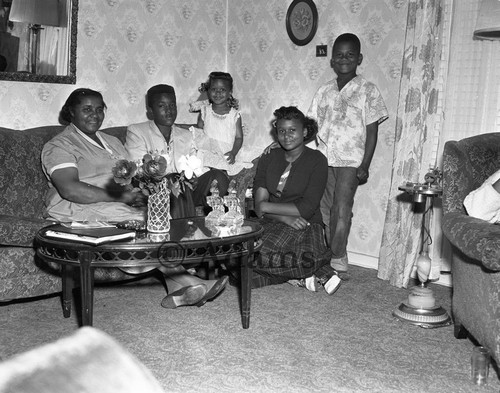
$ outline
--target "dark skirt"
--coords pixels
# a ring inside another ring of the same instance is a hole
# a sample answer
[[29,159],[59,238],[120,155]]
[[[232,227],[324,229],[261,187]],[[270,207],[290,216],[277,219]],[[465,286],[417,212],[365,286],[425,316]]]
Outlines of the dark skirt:
[[255,288],[263,286],[282,283],[292,279],[298,279],[310,277],[314,274],[318,277],[326,277],[334,271],[330,266],[331,252],[326,246],[322,224],[314,223],[303,230],[296,230],[283,223],[261,218],[260,222],[264,229],[262,239],[263,243],[254,268],[253,287]]

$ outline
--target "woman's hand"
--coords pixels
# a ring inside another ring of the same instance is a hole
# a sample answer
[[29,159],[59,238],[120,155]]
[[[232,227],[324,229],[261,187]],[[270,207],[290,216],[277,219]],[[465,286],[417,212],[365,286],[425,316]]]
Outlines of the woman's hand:
[[140,191],[126,191],[121,195],[120,202],[122,202],[130,206],[137,207],[142,207],[147,205],[147,196],[145,195]]
[[310,224],[308,221],[301,217],[286,216],[282,216],[282,222],[297,230],[303,230],[307,228]]

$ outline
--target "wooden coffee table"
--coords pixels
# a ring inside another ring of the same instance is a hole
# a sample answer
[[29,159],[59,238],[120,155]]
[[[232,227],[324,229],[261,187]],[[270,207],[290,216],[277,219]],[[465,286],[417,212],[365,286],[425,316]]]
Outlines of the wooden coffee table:
[[246,220],[236,235],[220,237],[212,235],[213,231],[206,226],[204,217],[187,218],[171,220],[171,228],[168,234],[157,234],[145,232],[138,232],[136,238],[132,240],[112,242],[96,246],[84,244],[76,241],[56,239],[48,237],[44,233],[53,226],[45,227],[38,232],[35,242],[37,255],[45,261],[61,265],[63,312],[64,317],[69,317],[71,312],[72,292],[75,285],[73,278],[73,269],[79,269],[80,277],[82,305],[82,325],[93,325],[93,315],[94,273],[95,268],[113,268],[156,267],[160,266],[173,267],[180,265],[188,268],[205,263],[211,263],[216,261],[233,260],[239,261],[241,268],[241,302],[242,324],[244,329],[249,328],[251,296],[251,282],[253,271],[254,253],[260,251],[262,228],[256,221]]

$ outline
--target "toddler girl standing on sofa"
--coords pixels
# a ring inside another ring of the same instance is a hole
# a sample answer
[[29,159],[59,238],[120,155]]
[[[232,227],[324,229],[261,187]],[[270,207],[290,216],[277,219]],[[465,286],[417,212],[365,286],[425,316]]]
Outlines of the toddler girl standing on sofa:
[[252,167],[253,163],[244,161],[238,155],[243,144],[243,135],[241,115],[239,111],[239,101],[232,96],[233,86],[233,79],[229,73],[221,72],[211,72],[207,81],[201,85],[198,90],[202,93],[206,92],[208,100],[194,102],[190,106],[190,112],[199,112],[197,124],[198,129],[191,128],[198,148],[203,155],[205,166],[228,171],[228,175],[237,175],[242,169]]

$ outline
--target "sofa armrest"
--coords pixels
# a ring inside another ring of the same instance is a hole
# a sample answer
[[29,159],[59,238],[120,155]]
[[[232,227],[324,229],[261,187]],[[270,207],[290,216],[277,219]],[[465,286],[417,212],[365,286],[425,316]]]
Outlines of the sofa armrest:
[[0,215],[0,246],[32,247],[36,233],[43,227],[56,223],[54,220],[49,220],[33,218],[13,216],[9,215]]
[[500,271],[500,225],[492,224],[457,211],[454,211],[443,214],[442,226],[443,232],[449,242],[470,258],[481,262],[484,267],[493,271]]

